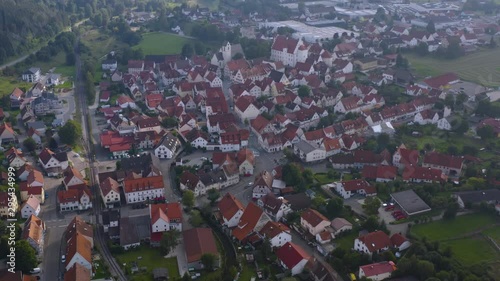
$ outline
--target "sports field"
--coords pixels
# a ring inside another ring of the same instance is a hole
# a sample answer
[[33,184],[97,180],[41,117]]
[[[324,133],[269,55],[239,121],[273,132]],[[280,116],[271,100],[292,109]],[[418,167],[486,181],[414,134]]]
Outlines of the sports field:
[[152,32],[143,34],[143,38],[140,43],[136,46],[134,46],[134,49],[141,48],[145,55],[162,55],[177,54],[181,53],[182,48],[185,43],[191,41],[190,39],[173,34],[161,32]]
[[409,60],[411,66],[417,73],[421,77],[431,76],[441,74],[448,72],[454,72],[465,80],[481,84],[490,87],[496,87],[500,86],[500,65],[498,59],[500,56],[500,47],[493,49],[482,49],[478,51],[460,58],[452,60],[438,59],[428,56],[423,57],[415,54],[407,54],[403,55]]

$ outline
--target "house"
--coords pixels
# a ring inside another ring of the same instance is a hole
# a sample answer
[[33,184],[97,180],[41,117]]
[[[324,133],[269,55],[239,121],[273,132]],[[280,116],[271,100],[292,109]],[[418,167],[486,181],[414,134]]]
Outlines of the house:
[[141,241],[139,237],[137,228],[136,224],[132,223],[129,217],[122,217],[121,219],[120,217],[119,228],[119,241],[120,245],[125,251],[130,249],[131,248],[135,248],[140,246]]
[[361,194],[367,196],[372,196],[376,195],[376,188],[367,182],[366,180],[356,179],[357,180],[352,180],[339,182],[335,182],[332,184],[335,189],[344,199],[348,199],[356,193]]
[[120,197],[120,193],[119,184],[117,181],[110,177],[109,177],[99,184],[100,193],[104,204],[109,207],[111,207],[115,204],[120,202],[121,198]]
[[271,221],[267,214],[254,203],[250,202],[245,209],[237,225],[232,229],[231,233],[234,238],[241,243],[246,242],[248,236],[253,233],[260,231],[265,224],[269,221]]
[[240,150],[239,150],[236,155],[236,159],[238,166],[239,174],[243,176],[248,176],[253,175],[254,171],[255,161],[255,157],[253,151],[249,149],[245,148]]
[[42,139],[43,135],[36,130],[32,128],[30,128],[27,133],[27,136],[35,141],[36,144],[40,146],[42,143]]
[[345,231],[349,231],[352,230],[352,224],[348,221],[346,219],[342,218],[338,217],[340,218],[336,218],[331,221],[331,227],[333,230],[332,234],[335,235],[337,235]]
[[19,209],[18,201],[16,195],[12,196],[7,192],[5,191],[1,191],[0,194],[0,217],[4,218],[8,217],[10,218],[14,218]]
[[194,270],[199,270],[205,268],[201,260],[201,257],[206,254],[210,254],[216,256],[214,267],[219,267],[219,254],[217,249],[217,245],[211,228],[193,228],[182,232],[183,240],[185,247],[185,251],[187,262],[187,267],[196,269]]
[[143,132],[156,131],[154,132],[159,133],[162,131],[161,124],[158,118],[152,117],[146,117],[148,118],[143,118],[139,119],[135,122],[137,127],[138,132]]
[[306,163],[317,162],[324,160],[326,157],[326,150],[322,147],[318,145],[312,144],[303,140],[300,140],[300,141],[292,145],[293,147],[294,154],[298,156],[301,160],[302,161]]
[[92,270],[89,269],[83,266],[78,263],[75,263],[69,270],[64,273],[64,281],[89,281],[91,280],[91,276]]
[[312,209],[306,209],[303,213],[302,211],[300,222],[303,229],[308,231],[312,236],[315,236],[326,229],[326,227],[330,226],[330,221],[323,215],[316,210]]
[[286,270],[290,270],[292,276],[302,273],[307,263],[310,261],[311,257],[299,246],[291,242],[288,242],[285,244],[276,251],[276,255],[281,266]]
[[201,195],[205,195],[207,191],[204,184],[203,183],[200,179],[200,177],[194,174],[189,171],[185,170],[181,175],[179,180],[180,186],[181,191],[191,190],[194,194],[197,197]]
[[234,109],[236,114],[242,122],[248,122],[251,120],[255,119],[261,113],[259,109],[250,99],[244,96],[239,98],[238,99],[235,103],[235,105]]
[[372,264],[364,265],[359,267],[359,275],[358,273],[359,278],[363,278],[364,277],[368,279],[368,280],[379,281],[384,280],[390,277],[393,271],[397,270],[396,269],[394,262],[390,261],[383,261],[385,262],[381,262]]
[[87,210],[93,207],[92,206],[91,193],[89,189],[85,187],[86,188],[77,189],[61,190],[57,192],[57,195],[60,212],[79,210]]
[[149,209],[151,222],[151,229],[152,233],[164,232],[175,229],[182,232],[182,212],[180,203],[174,202],[175,203],[152,204],[149,205]]
[[14,147],[11,147],[10,149],[5,152],[5,157],[10,167],[12,167],[18,169],[23,166],[27,163],[27,160],[21,150],[18,149]]
[[117,209],[112,209],[110,210],[107,209],[103,210],[101,215],[102,217],[102,223],[104,230],[106,234],[109,230],[109,228],[115,228],[119,226],[120,218],[120,211]]
[[271,55],[270,59],[273,61],[280,61],[285,65],[294,67],[298,61],[306,61],[308,51],[301,39],[296,39],[283,36],[279,35],[274,38],[273,43],[271,49]]
[[399,233],[394,233],[390,238],[391,242],[393,247],[399,251],[402,251],[408,249],[411,245],[410,241]]
[[243,213],[245,209],[242,203],[230,193],[226,193],[218,203],[218,209],[221,216],[221,222],[223,226],[230,228],[237,226]]
[[385,251],[389,249],[392,245],[391,241],[389,237],[385,232],[381,231],[376,231],[361,236],[355,239],[354,246],[354,250],[365,253],[370,255],[374,253],[380,253]]
[[114,59],[107,59],[102,62],[101,65],[102,70],[106,71],[113,72],[117,69],[117,61]]
[[65,232],[66,236],[65,238],[67,242],[68,241],[71,240],[76,235],[82,236],[83,237],[88,241],[90,242],[90,245],[93,249],[94,245],[94,230],[91,224],[88,223],[84,221],[81,217],[77,215],[70,222],[67,227]]
[[449,117],[440,118],[437,123],[437,128],[441,130],[451,131],[454,127],[455,125],[454,121],[456,120],[456,117],[452,116],[447,116]]
[[441,170],[447,176],[455,178],[460,176],[462,172],[464,165],[464,160],[465,160],[463,156],[454,156],[446,154],[435,152],[430,152],[425,155],[422,163],[422,167],[437,169]]
[[403,144],[398,147],[392,158],[392,164],[400,169],[402,169],[408,165],[412,165],[414,166],[418,164],[419,160],[419,151],[415,150],[407,149]]
[[439,169],[429,168],[417,166],[407,165],[403,171],[402,175],[403,181],[407,182],[422,183],[420,182],[431,183],[443,183],[447,181],[447,176]]
[[125,195],[127,204],[138,203],[157,198],[164,198],[165,194],[163,176],[159,175],[154,175],[154,176],[134,178],[126,178],[123,182],[123,188]]
[[44,244],[44,238],[46,229],[44,221],[32,214],[24,224],[23,230],[21,236],[23,240],[26,240],[35,251],[37,255],[42,256],[43,252]]
[[4,124],[0,125],[0,145],[3,146],[13,143],[17,143],[18,142],[17,137],[17,135],[9,124],[5,123],[2,123]]
[[268,239],[270,243],[272,248],[278,248],[291,241],[292,239],[291,234],[291,230],[287,226],[282,223],[273,221],[269,221],[269,222],[265,224],[263,228],[259,231],[259,235],[264,239]]
[[22,98],[23,98],[25,94],[21,89],[17,88],[15,88],[11,93],[9,97],[10,99],[10,106],[12,109],[16,109],[19,108],[22,102]]
[[272,219],[276,221],[280,221],[286,215],[292,211],[290,206],[288,202],[282,197],[276,197],[273,193],[269,193],[263,197],[259,198],[257,202],[258,206],[264,209],[264,210]]
[[355,67],[361,71],[368,71],[378,67],[378,61],[376,58],[370,57],[366,57],[355,60],[354,59],[354,63]]
[[488,190],[467,191],[454,193],[453,196],[456,198],[457,202],[461,208],[469,208],[480,203],[484,202],[491,205],[496,205],[500,204],[500,190],[496,189],[486,189]]
[[41,208],[40,202],[36,197],[32,196],[30,196],[26,202],[25,202],[21,208],[21,217],[26,219],[30,217],[32,215],[38,216],[40,212]]
[[48,176],[55,176],[60,175],[63,171],[67,169],[68,165],[68,160],[67,153],[65,152],[54,153],[54,152],[47,148],[44,148],[39,155],[39,161],[44,169]]
[[177,151],[177,149],[180,145],[180,143],[177,137],[170,133],[167,133],[159,142],[154,148],[154,155],[157,157],[161,159],[170,159],[174,157]]
[[121,95],[117,98],[116,103],[120,108],[124,109],[128,108],[137,109],[137,106],[135,102],[127,95]]
[[62,83],[61,78],[61,74],[51,73],[52,74],[48,74],[46,80],[46,85],[52,85],[56,86]]
[[40,68],[34,67],[32,67],[22,73],[22,80],[31,83],[35,83],[39,81],[41,77],[41,72]]
[[362,177],[365,179],[370,180],[374,180],[377,182],[387,182],[395,180],[397,176],[398,172],[398,171],[397,167],[393,166],[377,166],[365,165],[362,170]]
[[72,236],[71,235],[67,241],[66,256],[65,268],[68,272],[76,263],[91,271],[92,269],[92,244],[85,236],[78,233],[79,232],[74,232]]
[[446,73],[441,75],[425,79],[420,83],[418,83],[418,85],[427,89],[437,89],[442,90],[447,88],[451,85],[456,83],[460,81],[460,78],[454,73]]
[[31,107],[33,110],[35,115],[38,116],[43,116],[51,113],[55,113],[54,110],[63,108],[63,103],[54,93],[48,92],[43,92],[41,97],[36,97],[31,103]]
[[272,192],[272,186],[273,178],[271,174],[267,171],[264,171],[255,177],[255,179],[253,187],[252,198],[257,199],[258,199]]
[[86,188],[87,184],[82,174],[75,168],[71,166],[68,166],[64,172],[63,175],[63,183],[66,189],[66,190],[71,189],[79,189]]
[[33,130],[42,135],[44,135],[46,132],[47,127],[43,121],[35,121],[31,122],[27,122],[26,125],[27,129],[30,130],[32,129]]

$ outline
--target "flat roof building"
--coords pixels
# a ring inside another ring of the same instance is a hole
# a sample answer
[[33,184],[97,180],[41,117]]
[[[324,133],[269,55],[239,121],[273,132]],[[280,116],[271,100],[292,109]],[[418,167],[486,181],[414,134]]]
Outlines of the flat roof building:
[[259,28],[264,27],[269,27],[275,29],[282,27],[288,27],[296,31],[292,36],[296,39],[303,38],[306,42],[313,43],[324,40],[329,39],[333,39],[335,33],[340,37],[344,34],[350,36],[358,37],[359,34],[350,30],[334,26],[321,27],[311,26],[298,21],[288,20],[289,21],[269,22],[259,23]]
[[412,190],[407,190],[391,194],[391,197],[397,205],[399,205],[404,212],[409,216],[418,214],[426,212],[432,209]]

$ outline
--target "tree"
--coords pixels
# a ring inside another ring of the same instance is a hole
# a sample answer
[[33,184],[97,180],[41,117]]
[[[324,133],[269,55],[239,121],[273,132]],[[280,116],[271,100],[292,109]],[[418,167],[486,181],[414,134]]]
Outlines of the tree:
[[299,165],[295,163],[288,163],[283,166],[282,173],[283,181],[289,186],[298,186],[300,187],[304,185],[304,178],[303,178],[301,169]]
[[407,59],[402,56],[399,52],[396,58],[396,67],[399,68],[407,69],[408,67],[408,63]]
[[37,146],[37,144],[34,140],[33,138],[29,137],[23,141],[23,146],[30,152],[35,150]]
[[299,97],[306,97],[310,96],[311,91],[310,88],[306,85],[301,85],[298,90],[298,93]]
[[177,229],[173,229],[163,233],[162,237],[160,241],[160,250],[163,256],[164,255],[168,255],[179,243],[180,233]]
[[379,222],[377,218],[377,216],[369,216],[366,221],[362,224],[362,227],[366,230],[370,232],[372,232],[378,229],[379,227]]
[[48,142],[48,147],[52,150],[56,150],[58,147],[57,141],[53,138],[51,137]]
[[194,194],[191,190],[187,190],[183,193],[182,202],[183,204],[189,209],[193,207],[195,202],[195,198]]
[[483,126],[478,129],[477,130],[477,135],[481,137],[482,140],[492,139],[495,135],[495,133],[493,127],[489,125],[484,125],[486,126]]
[[428,261],[424,260],[419,260],[416,265],[416,272],[418,276],[419,274],[420,280],[424,280],[428,278],[433,276],[435,272],[434,264]]
[[16,259],[16,270],[20,270],[24,273],[29,273],[32,269],[36,267],[38,263],[35,250],[32,248],[26,240],[17,240],[15,249]]
[[495,40],[493,35],[490,40],[489,46],[490,48],[494,48],[498,45],[497,44]]
[[66,65],[71,66],[75,65],[75,60],[76,62],[75,55],[73,52],[70,52],[66,54]]
[[363,208],[368,215],[374,215],[378,214],[378,209],[380,208],[381,204],[381,203],[379,199],[375,197],[366,197],[366,199],[364,201]]
[[192,226],[197,227],[201,226],[203,223],[203,219],[201,215],[200,211],[196,210],[192,210],[190,213],[190,216],[189,221]]
[[343,210],[343,201],[342,199],[338,197],[335,197],[331,199],[327,202],[326,209],[328,215],[330,219],[332,219],[341,215]]
[[82,131],[80,123],[77,123],[77,122],[73,120],[69,120],[66,124],[59,129],[59,136],[62,143],[72,146],[76,144],[77,140],[80,140],[82,136]]
[[455,218],[458,210],[459,208],[459,206],[457,202],[453,202],[449,203],[444,213],[443,214],[443,219],[445,219],[450,220]]
[[181,55],[186,58],[191,58],[194,52],[193,48],[190,43],[185,43],[182,48]]
[[166,128],[171,128],[176,127],[178,123],[176,119],[172,117],[167,117],[163,119],[161,125]]
[[431,33],[432,34],[436,32],[436,30],[434,22],[431,20],[426,27],[427,32]]
[[220,196],[220,194],[218,190],[214,189],[210,189],[207,193],[207,197],[210,201],[213,206],[217,200]]
[[210,253],[206,253],[202,255],[200,260],[204,267],[206,269],[209,271],[213,271],[214,265],[216,261],[216,257],[214,254]]

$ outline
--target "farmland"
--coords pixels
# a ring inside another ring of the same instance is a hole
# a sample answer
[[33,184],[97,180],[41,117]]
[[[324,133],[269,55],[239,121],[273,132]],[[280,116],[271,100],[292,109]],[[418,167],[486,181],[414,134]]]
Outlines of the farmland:
[[430,56],[424,57],[413,54],[404,55],[409,61],[412,68],[422,77],[437,75],[452,71],[456,73],[462,79],[480,84],[485,86],[494,87],[500,86],[500,69],[496,60],[491,58],[500,57],[500,48],[493,49],[484,49],[457,59],[451,60],[437,59]]
[[181,51],[184,44],[191,41],[190,39],[173,34],[160,32],[152,32],[143,34],[143,38],[139,44],[133,48],[137,49],[141,48],[145,55],[160,55],[179,54]]

